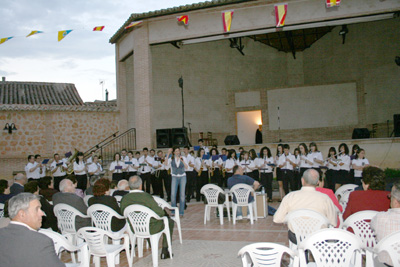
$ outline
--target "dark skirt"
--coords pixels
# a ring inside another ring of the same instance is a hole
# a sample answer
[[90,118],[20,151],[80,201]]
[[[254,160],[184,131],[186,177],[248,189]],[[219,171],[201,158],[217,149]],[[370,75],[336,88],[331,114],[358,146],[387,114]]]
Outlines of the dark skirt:
[[336,184],[349,184],[353,183],[352,179],[351,179],[349,171],[343,170],[339,170],[336,176],[335,183]]
[[112,176],[112,180],[118,181],[119,182],[121,180],[125,178],[125,177],[124,173],[113,173]]

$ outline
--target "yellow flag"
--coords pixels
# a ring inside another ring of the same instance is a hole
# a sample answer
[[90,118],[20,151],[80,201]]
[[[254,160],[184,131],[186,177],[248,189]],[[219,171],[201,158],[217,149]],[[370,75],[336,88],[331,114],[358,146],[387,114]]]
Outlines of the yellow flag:
[[69,34],[72,30],[65,30],[63,31],[59,31],[58,34],[58,42],[59,42]]

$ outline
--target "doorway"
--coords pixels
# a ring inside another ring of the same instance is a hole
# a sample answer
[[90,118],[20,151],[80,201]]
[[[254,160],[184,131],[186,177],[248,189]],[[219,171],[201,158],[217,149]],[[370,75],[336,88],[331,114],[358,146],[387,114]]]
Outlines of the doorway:
[[259,125],[262,125],[262,119],[261,110],[257,110],[253,111],[236,112],[237,124],[237,134],[241,145],[250,145],[255,144],[255,137],[256,131],[259,127]]

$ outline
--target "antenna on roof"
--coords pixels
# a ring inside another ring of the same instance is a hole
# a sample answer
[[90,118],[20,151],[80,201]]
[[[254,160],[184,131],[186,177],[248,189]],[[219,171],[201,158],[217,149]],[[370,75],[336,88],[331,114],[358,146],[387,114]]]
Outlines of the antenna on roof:
[[105,80],[101,79],[99,81],[100,86],[101,84],[102,86],[102,100],[104,101],[105,100],[104,97],[104,88]]

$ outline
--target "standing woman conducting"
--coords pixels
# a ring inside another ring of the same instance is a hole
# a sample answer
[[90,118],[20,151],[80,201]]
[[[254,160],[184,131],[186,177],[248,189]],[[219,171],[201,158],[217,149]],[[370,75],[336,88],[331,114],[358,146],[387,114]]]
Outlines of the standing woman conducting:
[[168,161],[164,161],[164,165],[171,167],[171,174],[172,178],[171,185],[171,203],[172,207],[177,207],[176,201],[176,197],[179,186],[180,195],[179,200],[179,215],[182,216],[184,215],[185,198],[186,186],[186,174],[185,169],[189,168],[183,157],[181,157],[181,153],[179,147],[175,147],[168,150],[167,159],[172,152],[172,157]]
[[338,165],[338,169],[339,169],[337,177],[335,184],[335,189],[338,189],[341,185],[346,184],[350,184],[354,183],[354,178],[350,177],[350,169],[351,159],[350,159],[348,146],[344,143],[343,143],[339,145]]
[[84,158],[84,154],[82,152],[78,152],[77,155],[75,162],[73,164],[74,173],[76,177],[77,183],[77,188],[82,189],[80,190],[85,191],[87,187],[87,172],[85,164],[83,158]]

